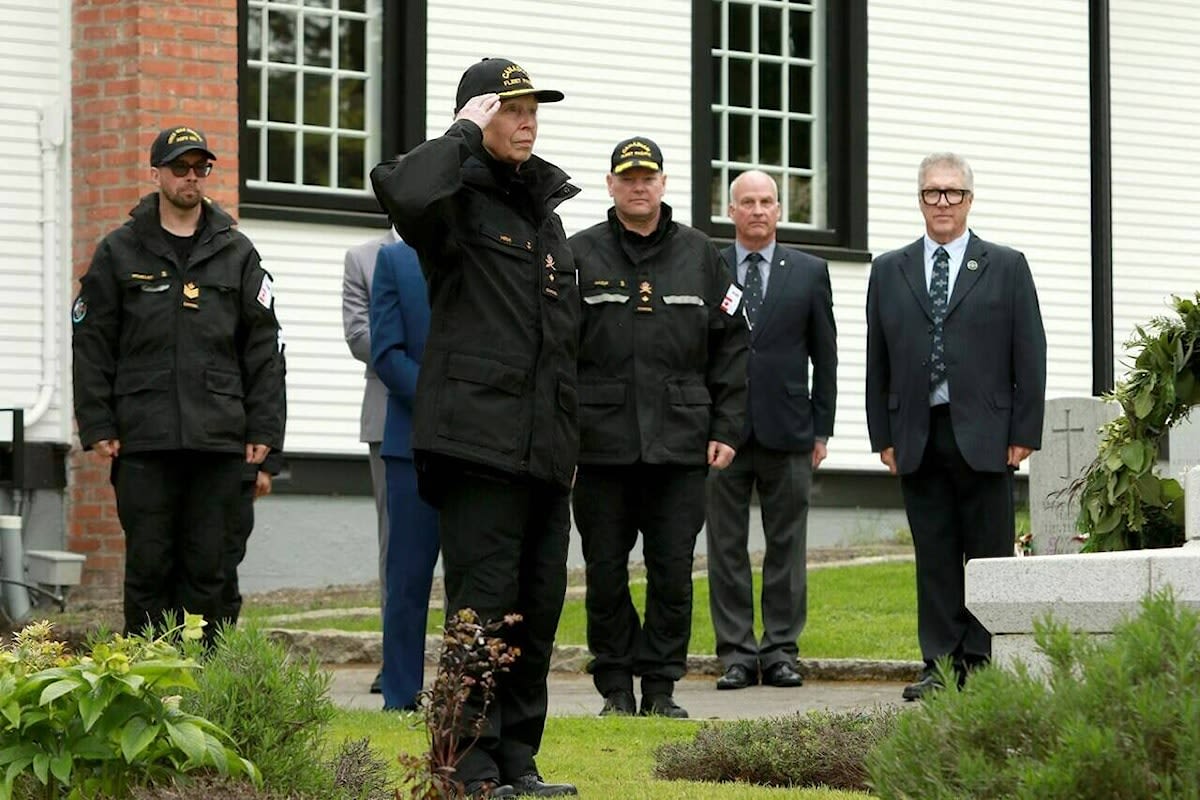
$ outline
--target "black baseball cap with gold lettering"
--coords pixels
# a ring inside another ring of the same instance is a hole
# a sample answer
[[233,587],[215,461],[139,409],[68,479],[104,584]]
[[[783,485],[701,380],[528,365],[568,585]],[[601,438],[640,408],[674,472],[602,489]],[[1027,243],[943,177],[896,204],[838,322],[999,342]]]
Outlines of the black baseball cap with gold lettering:
[[663,158],[661,150],[655,142],[648,138],[639,136],[624,140],[615,146],[611,159],[611,172],[616,175],[628,169],[638,167],[654,171],[662,171],[663,165]]
[[216,156],[210,150],[206,139],[203,134],[194,128],[183,126],[174,126],[161,131],[153,142],[150,151],[150,166],[159,166],[171,162],[186,152],[193,150],[199,150],[210,160],[216,160]]
[[485,58],[469,67],[462,75],[457,89],[455,111],[456,115],[470,98],[495,92],[502,100],[531,94],[540,103],[557,102],[564,99],[564,95],[561,91],[545,89],[535,89],[526,70],[510,59],[494,58]]

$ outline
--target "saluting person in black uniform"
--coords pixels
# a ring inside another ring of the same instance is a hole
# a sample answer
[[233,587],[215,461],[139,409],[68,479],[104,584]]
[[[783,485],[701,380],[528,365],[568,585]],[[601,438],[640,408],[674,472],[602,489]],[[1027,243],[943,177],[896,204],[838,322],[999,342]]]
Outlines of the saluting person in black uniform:
[[190,127],[173,127],[160,132],[150,150],[151,178],[158,190],[143,197],[124,225],[108,234],[97,248],[72,310],[75,411],[81,445],[111,459],[118,514],[126,537],[124,623],[127,634],[161,622],[165,612],[202,614],[210,624],[205,633],[211,642],[220,613],[225,576],[223,551],[240,524],[242,474],[246,464],[261,464],[269,451],[282,447],[285,419],[284,372],[272,282],[251,242],[235,228],[233,219],[203,195],[215,158],[203,134]]
[[[672,220],[671,207],[662,201],[666,180],[660,148],[644,136],[620,142],[612,153],[607,185],[614,202],[607,219],[570,239],[578,270],[583,313],[579,363],[580,465],[572,502],[586,560],[588,641],[594,683],[606,700],[601,714],[637,714],[632,676],[641,676],[641,715],[688,716],[673,698],[674,684],[685,674],[692,608],[692,556],[704,518],[705,481],[708,468],[723,469],[732,461],[744,425],[748,336],[738,288],[732,282],[714,245],[700,232]],[[645,620],[640,622],[629,593],[627,559],[641,531],[647,579]]]
[[[574,785],[543,783],[535,764],[547,712],[546,678],[565,591],[569,520],[568,493],[578,450],[576,367],[580,305],[571,253],[555,207],[578,192],[561,169],[533,155],[539,102],[562,101],[562,92],[534,89],[526,70],[505,58],[480,60],[464,72],[457,90],[454,122],[444,135],[423,143],[404,156],[376,167],[371,175],[376,194],[405,241],[415,248],[428,282],[431,319],[414,401],[412,445],[420,495],[438,509],[448,617],[469,607],[487,622],[518,612],[523,620],[503,634],[521,653],[509,672],[501,674],[481,738],[466,737],[456,776],[469,796],[552,796],[577,794]],[[468,721],[480,711],[476,695],[463,718]]]

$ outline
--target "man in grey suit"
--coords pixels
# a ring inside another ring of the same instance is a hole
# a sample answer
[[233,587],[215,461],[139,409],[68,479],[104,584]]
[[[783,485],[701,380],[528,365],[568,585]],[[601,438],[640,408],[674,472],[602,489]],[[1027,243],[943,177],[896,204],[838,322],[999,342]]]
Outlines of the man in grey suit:
[[[380,450],[383,437],[387,406],[387,389],[372,368],[369,312],[371,288],[377,255],[383,246],[400,240],[393,228],[385,234],[348,249],[345,255],[342,294],[342,310],[344,334],[352,356],[365,364],[365,386],[360,417],[360,441],[368,443],[370,472],[377,515],[379,554],[380,609],[386,608],[386,564],[388,532],[386,472]],[[372,682],[370,691],[375,694],[382,694],[381,671]]]
[[[741,689],[759,682],[777,687],[796,687],[804,683],[797,667],[798,639],[806,620],[806,526],[812,474],[826,456],[826,441],[833,431],[836,400],[837,346],[827,262],[776,243],[776,228],[781,215],[776,182],[770,175],[757,170],[743,173],[731,184],[729,213],[736,228],[736,242],[721,253],[732,276],[742,290],[742,306],[751,330],[746,424],[735,458],[726,470],[711,470],[707,482],[707,532],[710,603],[718,655],[726,671],[717,682],[717,689]],[[760,641],[755,635],[752,578],[747,549],[751,493],[758,486],[766,544],[761,601],[763,633]]]
[[991,635],[964,606],[964,561],[974,558],[1012,555],[1014,533],[1013,472],[1041,444],[1046,374],[1046,341],[1035,288],[1026,258],[1018,251],[984,241],[966,227],[973,200],[973,173],[967,161],[954,153],[937,153],[924,158],[918,173],[918,197],[926,228],[925,235],[906,247],[880,256],[873,265],[867,295],[866,411],[872,448],[892,474],[899,474],[916,556],[919,643],[926,666],[920,680],[904,689],[905,700],[915,700],[942,686],[933,668],[937,658],[951,657],[960,686],[971,670],[990,660]]

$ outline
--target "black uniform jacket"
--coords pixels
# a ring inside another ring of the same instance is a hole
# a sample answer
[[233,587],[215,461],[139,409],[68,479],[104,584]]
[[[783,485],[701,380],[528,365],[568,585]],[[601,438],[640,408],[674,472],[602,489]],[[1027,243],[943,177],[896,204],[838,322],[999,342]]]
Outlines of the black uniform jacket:
[[453,457],[514,474],[570,487],[578,449],[576,366],[579,320],[579,300],[574,265],[560,219],[552,209],[578,192],[560,169],[534,155],[517,170],[493,160],[482,147],[482,132],[474,122],[457,120],[443,136],[427,141],[398,159],[380,164],[370,173],[376,194],[405,241],[416,249],[428,281],[431,320],[414,402],[412,444],[416,461],[424,452]]
[[157,192],[144,197],[131,212],[131,219],[100,242],[72,310],[74,398],[80,441],[86,449],[99,440],[120,439],[122,453],[179,449],[240,453],[248,442],[282,448],[285,422],[285,374],[271,283],[250,240],[234,229],[234,219],[206,199],[201,228],[187,264],[179,263],[161,228]]
[[729,294],[733,283],[713,243],[697,230],[671,221],[671,208],[663,203],[659,228],[647,241],[635,246],[612,208],[607,220],[572,236],[570,242],[578,268],[583,315],[579,363],[581,464],[628,464],[639,460],[650,464],[705,465],[710,439],[736,447],[742,438],[746,409],[747,329],[740,302]]

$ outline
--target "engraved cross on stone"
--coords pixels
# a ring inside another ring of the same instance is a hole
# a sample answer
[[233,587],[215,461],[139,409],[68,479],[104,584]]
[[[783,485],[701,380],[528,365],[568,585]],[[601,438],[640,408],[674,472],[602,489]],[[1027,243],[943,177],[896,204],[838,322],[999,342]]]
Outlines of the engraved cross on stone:
[[1050,432],[1057,433],[1066,433],[1066,470],[1068,474],[1059,476],[1061,479],[1070,480],[1075,477],[1072,469],[1070,440],[1071,441],[1071,433],[1082,432],[1085,430],[1082,426],[1073,428],[1070,427],[1070,409],[1064,409],[1065,418],[1064,427],[1060,428],[1052,428]]

